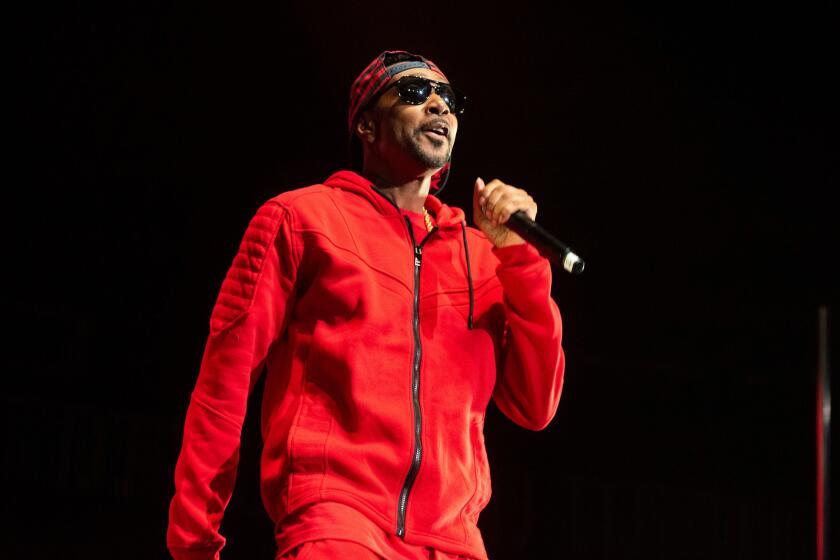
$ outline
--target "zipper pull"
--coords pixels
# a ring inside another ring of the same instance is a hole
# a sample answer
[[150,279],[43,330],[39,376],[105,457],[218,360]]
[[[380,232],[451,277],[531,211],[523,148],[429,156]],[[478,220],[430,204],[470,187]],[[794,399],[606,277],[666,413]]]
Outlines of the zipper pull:
[[415,267],[418,268],[421,266],[422,256],[422,247],[416,245],[415,250]]

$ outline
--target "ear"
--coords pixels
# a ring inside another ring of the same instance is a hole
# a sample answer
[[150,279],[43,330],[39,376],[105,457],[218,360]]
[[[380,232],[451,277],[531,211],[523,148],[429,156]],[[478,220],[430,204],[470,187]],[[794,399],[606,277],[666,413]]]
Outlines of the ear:
[[359,115],[357,118],[355,126],[355,132],[362,142],[371,143],[376,139],[376,125],[370,113],[366,111]]

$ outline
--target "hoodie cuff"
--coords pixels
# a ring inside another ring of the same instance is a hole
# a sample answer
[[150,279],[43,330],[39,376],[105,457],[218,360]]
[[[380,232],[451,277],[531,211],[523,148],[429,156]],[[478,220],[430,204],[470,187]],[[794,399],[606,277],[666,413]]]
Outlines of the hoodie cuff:
[[541,256],[536,248],[528,242],[499,248],[494,246],[491,250],[499,260],[502,266],[515,266],[531,264],[544,260],[548,260]]

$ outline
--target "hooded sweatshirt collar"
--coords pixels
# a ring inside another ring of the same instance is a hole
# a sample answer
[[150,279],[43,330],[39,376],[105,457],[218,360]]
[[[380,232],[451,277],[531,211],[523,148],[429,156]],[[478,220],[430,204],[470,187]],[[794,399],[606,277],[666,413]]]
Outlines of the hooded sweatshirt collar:
[[[369,180],[355,172],[347,170],[342,170],[333,174],[323,183],[327,186],[354,193],[367,199],[377,210],[381,214],[386,215],[399,213],[398,209],[390,200],[386,198],[376,189],[376,185]],[[451,207],[443,203],[436,197],[430,194],[427,198],[425,204],[426,208],[435,215],[435,222],[440,229],[458,228],[464,222],[465,214],[461,209]]]

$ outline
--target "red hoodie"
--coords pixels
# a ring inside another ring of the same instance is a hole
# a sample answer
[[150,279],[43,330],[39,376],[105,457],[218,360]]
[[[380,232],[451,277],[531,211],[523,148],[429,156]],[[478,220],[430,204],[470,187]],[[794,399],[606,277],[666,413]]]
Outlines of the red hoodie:
[[400,211],[362,176],[342,170],[322,184],[284,193],[263,204],[251,222],[223,284],[210,320],[210,333],[187,413],[183,443],[175,473],[176,493],[171,503],[167,543],[175,559],[217,558],[225,540],[217,531],[233,488],[248,394],[264,369],[267,373],[262,409],[261,491],[267,512],[279,527],[286,516],[314,503],[337,503],[352,508],[386,531],[410,543],[479,558],[487,558],[476,520],[490,497],[489,467],[482,435],[485,411],[491,396],[503,413],[520,426],[538,431],[549,423],[558,407],[564,371],[560,313],[550,296],[551,268],[529,244],[495,249],[480,231],[465,226],[464,213],[429,195],[426,205],[436,219],[437,229],[420,240]]

